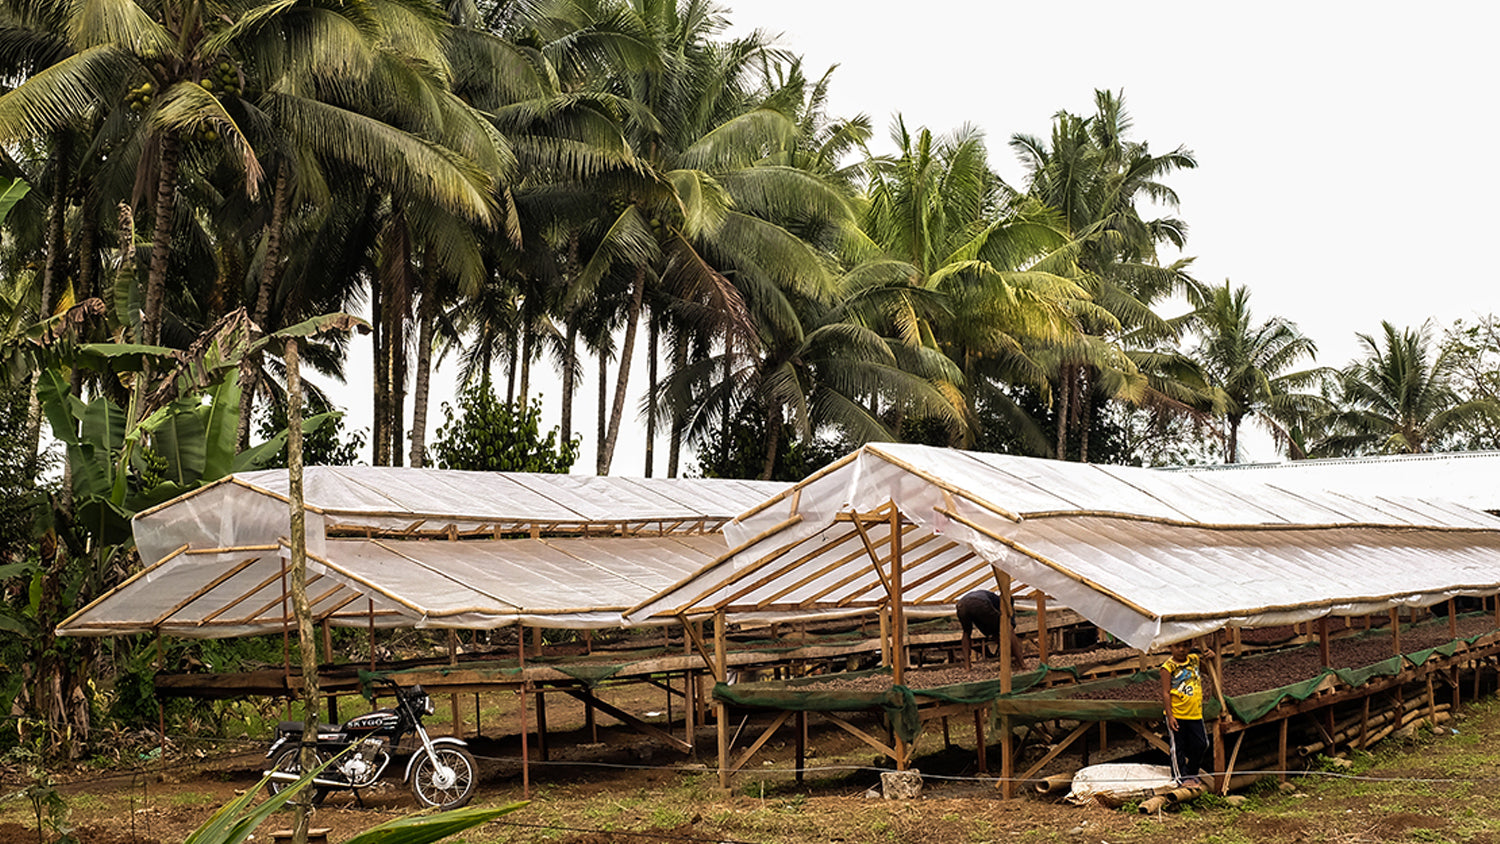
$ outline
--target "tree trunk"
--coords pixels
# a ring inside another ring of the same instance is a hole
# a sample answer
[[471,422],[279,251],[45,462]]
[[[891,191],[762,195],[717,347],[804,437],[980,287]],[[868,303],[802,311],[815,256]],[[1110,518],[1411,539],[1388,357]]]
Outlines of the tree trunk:
[[[405,354],[407,301],[409,286],[403,283],[400,287],[400,295],[393,295],[387,307],[390,369],[389,419],[387,429],[390,438],[389,453],[391,466],[400,466],[404,462],[403,443],[407,371],[407,359]],[[408,249],[403,259],[403,273],[410,268],[410,252]]]
[[721,426],[721,460],[723,468],[727,471],[731,458],[731,419],[733,384],[733,336],[732,331],[725,328],[724,379]]
[[389,440],[386,430],[387,414],[387,381],[388,365],[386,349],[387,341],[385,326],[385,290],[387,282],[383,274],[371,282],[371,314],[370,318],[373,353],[372,426],[372,464],[378,466],[389,466]]
[[1229,429],[1226,450],[1225,462],[1231,464],[1237,463],[1237,438],[1238,430],[1241,420],[1239,416],[1232,415],[1227,417],[1227,421]]
[[598,399],[596,437],[596,475],[607,475],[607,468],[605,461],[604,443],[606,438],[607,429],[608,383],[607,350],[601,345],[598,354]]
[[[670,435],[668,463],[668,478],[678,478],[682,443],[683,421],[682,412],[674,407],[670,421],[671,430]],[[686,369],[688,353],[688,341],[680,332],[675,338],[673,351],[674,373],[679,373]]]
[[521,406],[525,406],[529,400],[529,384],[530,366],[534,333],[529,321],[523,320],[521,327],[521,343],[519,367],[520,374],[518,391]]
[[43,272],[40,307],[40,318],[45,319],[51,316],[55,306],[57,289],[61,276],[65,274],[67,251],[65,241],[65,222],[68,203],[69,180],[67,175],[71,144],[69,134],[64,130],[54,136],[52,168],[53,181],[46,239],[46,255]]
[[658,374],[659,319],[657,313],[653,310],[650,316],[648,338],[648,387],[645,448],[644,478],[653,477],[654,447],[656,433]]
[[776,465],[777,450],[779,446],[779,439],[781,432],[781,415],[777,408],[773,407],[767,410],[765,421],[766,425],[766,449],[761,472],[759,476],[760,480],[769,480],[773,478]]
[[1090,430],[1093,399],[1091,386],[1092,379],[1085,380],[1086,376],[1092,376],[1092,370],[1080,369],[1080,383],[1078,399],[1078,405],[1080,421],[1080,432],[1079,441],[1080,455],[1079,462],[1089,464],[1089,448]]
[[570,320],[565,334],[562,365],[562,401],[560,427],[564,440],[571,440],[573,436],[573,404],[577,371],[576,346],[578,329],[575,322]]
[[640,313],[642,308],[647,269],[641,265],[636,272],[618,367],[618,374],[607,436],[603,449],[602,474],[608,474],[622,421],[626,402],[626,395]]
[[1071,368],[1064,364],[1059,371],[1058,393],[1056,419],[1057,424],[1055,454],[1057,460],[1067,460],[1067,430],[1070,407],[1069,402],[1071,390]]
[[[252,340],[260,338],[268,328],[271,297],[278,280],[282,235],[289,204],[289,167],[283,160],[279,165],[274,192],[272,215],[267,225],[265,258],[262,266],[252,318],[255,326],[252,330]],[[250,429],[259,382],[263,355],[258,352],[243,359],[240,369],[241,403],[236,431],[237,450],[243,450],[249,446]]]
[[142,319],[143,342],[147,345],[160,345],[163,300],[174,225],[180,145],[175,135],[166,132],[161,138],[152,248]]
[[[311,771],[316,765],[314,754],[318,721],[317,699],[319,692],[318,664],[311,609],[306,592],[306,533],[303,482],[302,391],[300,377],[298,340],[288,337],[284,353],[286,369],[288,433],[287,451],[289,479],[290,535],[290,566],[288,577],[292,608],[297,627],[301,666],[304,722],[300,761],[302,771]],[[313,789],[308,789],[296,801],[293,844],[306,844]]]
[[425,449],[427,418],[430,390],[431,362],[433,324],[436,316],[436,290],[435,271],[424,266],[423,285],[418,313],[419,327],[416,382],[413,400],[413,414],[410,441],[410,465],[414,468],[423,468],[425,464]]

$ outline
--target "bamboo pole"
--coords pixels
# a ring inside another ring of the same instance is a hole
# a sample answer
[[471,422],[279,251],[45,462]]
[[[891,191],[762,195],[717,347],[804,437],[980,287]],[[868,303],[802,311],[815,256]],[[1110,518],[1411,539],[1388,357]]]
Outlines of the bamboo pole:
[[1047,626],[1046,606],[1047,604],[1046,595],[1038,590],[1034,594],[1035,598],[1037,635],[1038,659],[1039,664],[1046,664],[1048,658],[1049,634]]
[[[1001,692],[1006,695],[1012,691],[1012,625],[1014,610],[1013,598],[1011,594],[1011,577],[1007,572],[999,571],[997,578],[1001,596],[1000,647],[1001,674],[1000,679]],[[1012,723],[1009,714],[1001,717],[1001,763],[1002,795],[1006,800],[1015,797],[1014,768],[1014,738],[1011,727]]]
[[529,761],[528,726],[527,719],[527,693],[529,682],[526,678],[526,666],[525,627],[518,624],[518,664],[521,679],[519,684],[520,704],[519,710],[523,787],[523,799],[530,799]]
[[1390,618],[1393,652],[1394,655],[1401,655],[1400,618],[1399,608],[1393,607],[1389,610]]
[[[901,515],[896,508],[892,506],[890,517],[890,535],[891,557],[890,564],[892,647],[894,658],[893,680],[895,685],[904,685],[904,673],[906,658],[904,599],[903,591]],[[906,771],[909,753],[905,739],[897,734],[895,744],[897,755],[896,763],[898,771]],[[871,560],[878,567],[879,562]]]
[[[729,756],[728,708],[726,702],[715,700],[715,710],[717,734],[720,789],[729,789]],[[726,624],[725,611],[721,609],[714,614],[714,635],[715,657],[714,671],[716,681],[722,683],[727,679]]]

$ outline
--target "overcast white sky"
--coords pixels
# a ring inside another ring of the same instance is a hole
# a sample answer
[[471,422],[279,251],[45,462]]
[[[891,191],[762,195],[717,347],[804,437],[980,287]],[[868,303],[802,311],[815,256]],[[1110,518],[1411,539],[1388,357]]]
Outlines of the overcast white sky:
[[[1497,222],[1500,170],[1491,162],[1497,129],[1493,38],[1500,29],[1500,5],[1484,3],[1263,2],[1255,4],[1184,2],[1005,3],[951,0],[905,3],[838,0],[738,0],[728,3],[736,33],[763,28],[804,59],[810,75],[837,63],[829,106],[834,115],[870,114],[882,152],[893,113],[940,133],[970,122],[988,134],[992,165],[1013,185],[1023,176],[1006,143],[1014,132],[1047,136],[1054,112],[1091,113],[1094,88],[1123,89],[1136,137],[1162,153],[1182,144],[1196,153],[1200,168],[1172,176],[1190,229],[1188,249],[1200,281],[1249,286],[1257,318],[1284,315],[1318,342],[1320,364],[1343,365],[1356,353],[1355,332],[1376,333],[1383,318],[1405,327],[1432,317],[1444,324],[1496,310],[1491,267],[1481,259]],[[574,412],[589,430],[576,471],[593,472],[593,383],[581,390]],[[625,433],[613,474],[640,475],[643,435]],[[368,400],[349,408],[353,427],[369,427]],[[366,362],[352,363],[354,384],[367,384],[367,341],[358,341]],[[1275,459],[1267,448],[1252,459]]]

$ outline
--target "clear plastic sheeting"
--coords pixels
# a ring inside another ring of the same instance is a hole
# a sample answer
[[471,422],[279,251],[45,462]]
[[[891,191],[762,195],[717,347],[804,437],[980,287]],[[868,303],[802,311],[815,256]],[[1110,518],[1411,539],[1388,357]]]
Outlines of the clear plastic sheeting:
[[[623,608],[646,598],[723,554],[727,548],[719,529],[727,520],[790,486],[784,483],[711,479],[648,479],[365,467],[307,467],[304,475],[309,583],[315,618],[344,626],[485,628],[511,624],[575,628],[620,626]],[[286,623],[284,568],[290,524],[287,472],[274,470],[234,475],[137,515],[132,526],[145,569],[59,626],[61,635],[117,635],[154,631],[204,639],[281,631]]]
[[[974,560],[1048,595],[1134,647],[1149,649],[1229,625],[1256,627],[1435,603],[1457,595],[1494,594],[1500,586],[1500,519],[1459,505],[1397,496],[1363,498],[1238,481],[1220,485],[1216,474],[1177,474],[904,445],[868,445],[724,527],[734,552],[627,613],[632,622],[662,616],[873,603],[890,598],[889,506],[903,516],[901,602],[914,606],[945,600],[992,577],[975,577]],[[865,537],[854,532],[852,514],[860,514]],[[872,567],[864,542],[883,563]]]
[[[790,486],[784,483],[711,479],[647,479],[374,467],[307,467],[304,477],[309,553],[322,554],[324,537],[377,535],[394,537],[553,534],[716,533],[724,522]],[[288,475],[283,469],[238,474],[137,515],[132,526],[143,562],[154,563],[182,546],[199,549],[272,545],[289,534]]]
[[1362,497],[1409,498],[1447,502],[1478,510],[1500,513],[1500,488],[1495,481],[1500,475],[1500,451],[1437,454],[1396,455],[1267,463],[1172,468],[1164,471],[1208,477],[1215,483],[1231,488],[1240,483],[1266,484],[1290,490],[1326,491]]
[[[649,596],[725,552],[721,535],[634,538],[476,540],[459,542],[337,539],[328,541],[326,555],[309,556],[307,590],[314,618],[334,626],[486,629],[515,624],[576,629],[619,627],[622,609]],[[183,552],[157,563],[60,625],[60,635],[121,635],[154,631],[187,638],[212,638],[281,632],[291,623],[285,575],[289,551],[284,544],[262,551]]]

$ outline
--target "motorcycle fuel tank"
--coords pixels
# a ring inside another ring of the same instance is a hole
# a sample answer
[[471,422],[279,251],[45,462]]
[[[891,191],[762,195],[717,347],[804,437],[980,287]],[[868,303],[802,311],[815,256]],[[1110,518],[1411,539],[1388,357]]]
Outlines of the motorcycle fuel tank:
[[369,732],[392,729],[398,725],[400,720],[396,712],[386,710],[380,710],[352,718],[345,725],[345,730],[349,732]]

